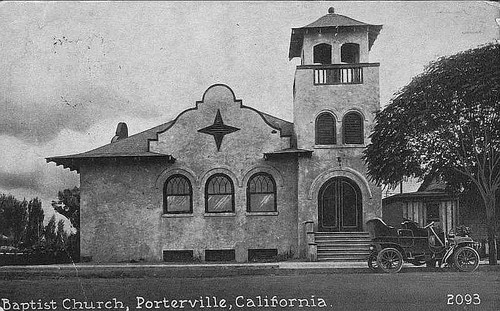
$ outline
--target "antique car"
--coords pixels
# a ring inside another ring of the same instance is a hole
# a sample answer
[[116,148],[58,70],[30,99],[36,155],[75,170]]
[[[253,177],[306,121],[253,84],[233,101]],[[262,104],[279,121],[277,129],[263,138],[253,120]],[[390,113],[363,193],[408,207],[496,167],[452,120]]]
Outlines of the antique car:
[[470,272],[478,268],[480,257],[474,248],[475,242],[468,236],[469,232],[462,230],[452,233],[447,236],[438,228],[434,227],[434,221],[423,227],[411,220],[405,219],[401,225],[401,230],[388,225],[381,218],[375,218],[368,221],[367,225],[372,241],[370,248],[371,253],[368,259],[368,266],[373,270],[381,270],[388,273],[396,273],[400,271],[404,262],[410,263],[416,265],[425,265],[435,267],[436,263],[441,267],[453,267],[463,272]]

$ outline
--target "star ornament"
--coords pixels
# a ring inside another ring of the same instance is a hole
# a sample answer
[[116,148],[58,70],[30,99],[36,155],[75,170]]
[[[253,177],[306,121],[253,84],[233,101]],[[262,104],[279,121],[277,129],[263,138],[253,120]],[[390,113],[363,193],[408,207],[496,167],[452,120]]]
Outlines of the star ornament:
[[220,111],[220,109],[218,109],[215,119],[213,124],[207,127],[197,130],[199,132],[213,136],[217,147],[217,151],[220,151],[220,147],[223,139],[225,135],[226,135],[237,131],[241,129],[235,127],[229,126],[224,124]]

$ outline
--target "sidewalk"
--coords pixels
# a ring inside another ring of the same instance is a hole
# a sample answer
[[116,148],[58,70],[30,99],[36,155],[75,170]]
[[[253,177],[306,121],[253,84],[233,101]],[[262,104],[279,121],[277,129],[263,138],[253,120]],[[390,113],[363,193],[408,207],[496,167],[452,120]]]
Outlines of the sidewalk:
[[[377,273],[370,270],[365,262],[312,262],[287,261],[272,263],[195,263],[191,264],[143,263],[95,264],[85,263],[54,265],[12,266],[0,266],[0,280],[18,279],[75,277],[84,278],[133,278],[156,277],[219,277],[253,275],[291,275],[314,274],[357,273]],[[405,263],[400,273],[441,271],[442,272],[451,271],[448,269],[438,269],[432,270],[423,266],[418,267]],[[494,266],[489,266],[486,261],[482,261],[477,271],[481,272],[488,271],[500,272],[500,265]]]

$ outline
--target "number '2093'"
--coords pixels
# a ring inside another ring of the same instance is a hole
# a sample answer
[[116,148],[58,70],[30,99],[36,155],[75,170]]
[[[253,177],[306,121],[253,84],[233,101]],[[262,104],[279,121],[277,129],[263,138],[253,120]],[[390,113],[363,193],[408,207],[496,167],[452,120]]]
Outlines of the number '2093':
[[452,294],[448,294],[447,297],[447,304],[450,305],[462,305],[464,304],[469,305],[473,304],[474,305],[478,305],[482,302],[481,301],[479,294],[475,293],[476,294],[463,294],[465,295],[460,294],[456,294],[456,295]]

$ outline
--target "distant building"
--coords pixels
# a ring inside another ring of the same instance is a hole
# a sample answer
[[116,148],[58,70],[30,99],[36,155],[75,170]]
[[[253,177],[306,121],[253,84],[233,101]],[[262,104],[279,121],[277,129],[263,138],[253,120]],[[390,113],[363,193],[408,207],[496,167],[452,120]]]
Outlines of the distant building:
[[459,197],[446,191],[446,183],[433,181],[429,182],[425,181],[417,191],[397,194],[383,199],[383,218],[386,223],[398,227],[404,219],[409,219],[419,223],[420,226],[424,226],[432,222],[438,227],[447,233],[459,223]]
[[[487,238],[486,212],[483,200],[475,187],[469,190],[459,194],[455,194],[448,190],[446,183],[434,178],[426,178],[417,191],[397,194],[383,198],[382,202],[383,210],[383,220],[387,223],[395,227],[399,227],[403,219],[409,219],[418,223],[423,226],[433,222],[447,234],[458,226],[465,225],[471,229],[470,235],[473,239],[481,244],[480,253],[482,257],[488,253]],[[500,195],[497,195],[497,202],[500,202]],[[500,232],[500,228],[497,228],[497,236]],[[499,221],[500,221],[500,216],[497,216]]]
[[293,122],[283,120],[244,105],[228,86],[219,84],[209,87],[196,105],[178,115],[174,120],[129,137],[126,125],[121,122],[110,144],[81,154],[53,157],[46,160],[79,172],[81,183],[81,253],[99,262],[132,260],[171,261],[195,258],[203,261],[220,260],[245,261],[272,257],[285,258],[307,258],[311,260],[361,259],[367,255],[365,222],[370,218],[382,216],[381,189],[369,180],[362,154],[374,125],[375,112],[379,110],[379,63],[369,63],[369,52],[382,27],[368,24],[335,13],[331,8],[328,14],[307,26],[292,29],[289,58],[300,57],[301,63],[296,70],[294,83]]

